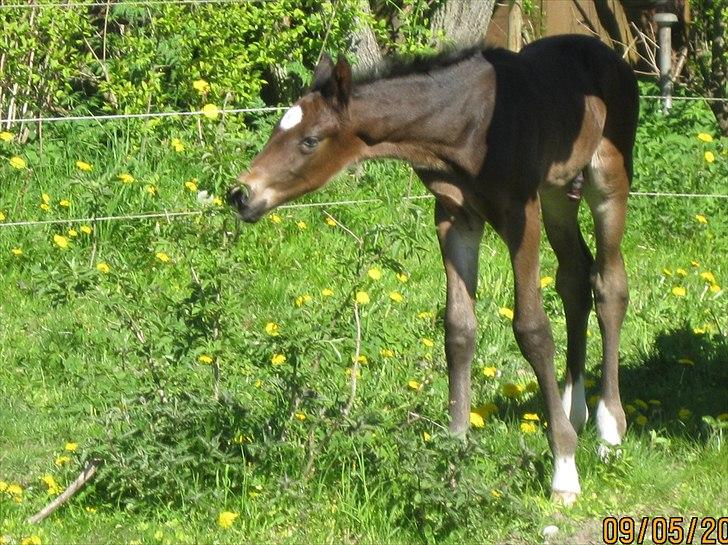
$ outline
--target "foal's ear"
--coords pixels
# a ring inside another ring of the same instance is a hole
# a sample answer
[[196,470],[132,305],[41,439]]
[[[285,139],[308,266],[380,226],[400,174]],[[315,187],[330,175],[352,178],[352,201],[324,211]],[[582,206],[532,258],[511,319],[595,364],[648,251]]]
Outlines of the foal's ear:
[[320,92],[323,97],[328,100],[336,107],[340,109],[345,109],[348,104],[351,92],[352,80],[352,75],[351,66],[343,55],[339,56],[336,64],[334,64],[331,58],[326,54],[324,54],[315,69],[311,89],[312,92],[316,91]]

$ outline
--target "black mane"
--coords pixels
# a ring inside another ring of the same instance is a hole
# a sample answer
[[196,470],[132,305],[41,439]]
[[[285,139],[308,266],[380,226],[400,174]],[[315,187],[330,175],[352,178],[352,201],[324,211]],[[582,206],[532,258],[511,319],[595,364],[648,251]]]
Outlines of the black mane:
[[465,49],[447,50],[434,54],[428,54],[413,56],[393,56],[385,58],[380,64],[360,73],[355,74],[354,83],[360,85],[364,85],[378,80],[398,78],[412,75],[425,74],[443,68],[449,67],[477,54],[484,54],[491,49],[483,46],[474,46]]

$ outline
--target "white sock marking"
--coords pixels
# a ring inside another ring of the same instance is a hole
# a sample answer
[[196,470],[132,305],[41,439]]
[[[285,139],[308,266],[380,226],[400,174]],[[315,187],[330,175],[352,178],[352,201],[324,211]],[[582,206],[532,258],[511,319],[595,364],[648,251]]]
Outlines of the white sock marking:
[[581,428],[588,418],[588,408],[586,402],[583,376],[580,373],[573,385],[567,381],[565,386],[562,398],[562,405],[567,416],[570,420],[575,429]]
[[577,494],[581,492],[577,470],[574,457],[573,456],[557,457],[554,461],[554,472],[552,482],[552,491],[557,492],[569,492]]
[[284,130],[288,130],[300,123],[303,117],[303,113],[302,109],[300,105],[295,105],[286,111],[280,122],[280,128]]
[[621,444],[621,439],[618,428],[616,419],[610,412],[603,400],[600,400],[597,406],[596,413],[596,418],[598,433],[601,440],[611,445],[617,445]]

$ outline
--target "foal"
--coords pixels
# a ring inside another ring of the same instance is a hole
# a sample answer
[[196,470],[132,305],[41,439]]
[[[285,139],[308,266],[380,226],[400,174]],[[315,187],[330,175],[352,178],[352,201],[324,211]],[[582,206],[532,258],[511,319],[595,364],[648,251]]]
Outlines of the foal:
[[[632,154],[638,114],[638,90],[632,70],[617,54],[596,39],[578,36],[558,36],[535,41],[517,54],[499,49],[473,49],[402,66],[389,73],[353,84],[350,66],[342,56],[335,65],[327,56],[316,67],[311,90],[284,114],[263,150],[227,197],[244,221],[253,222],[278,205],[319,188],[348,164],[384,156],[408,161],[435,199],[435,221],[447,279],[445,346],[449,377],[450,431],[464,435],[470,422],[470,373],[476,329],[475,301],[479,246],[486,221],[496,230],[509,249],[515,280],[514,334],[521,351],[534,369],[547,408],[549,443],[555,460],[551,494],[557,500],[570,505],[581,491],[574,459],[578,432],[588,417],[584,391],[586,332],[593,292],[603,345],[601,397],[595,413],[602,448],[621,443],[626,424],[618,387],[618,351],[620,331],[628,301],[627,281],[620,248],[632,171]],[[539,263],[540,215],[559,264],[556,287],[564,305],[568,334],[566,384],[561,398],[554,369],[554,345],[550,325],[541,303]],[[596,262],[592,258],[578,227],[577,214],[581,193],[590,207],[595,226]]]

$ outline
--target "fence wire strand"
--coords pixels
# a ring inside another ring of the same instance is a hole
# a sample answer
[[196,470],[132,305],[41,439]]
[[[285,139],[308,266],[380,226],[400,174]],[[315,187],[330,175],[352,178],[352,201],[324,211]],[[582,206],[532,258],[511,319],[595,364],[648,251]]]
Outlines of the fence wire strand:
[[185,5],[227,4],[243,4],[260,3],[266,0],[124,0],[116,2],[115,1],[103,2],[59,2],[39,3],[29,2],[26,4],[6,4],[0,3],[0,9],[65,8],[111,7],[128,5],[133,6]]
[[[28,220],[0,223],[0,228],[44,226],[54,225],[88,223],[97,223],[117,221],[129,221],[159,219],[169,220],[195,216],[210,215],[215,213],[208,210],[202,210],[188,211],[156,212],[109,216],[61,219],[39,220]],[[354,206],[378,203],[386,203],[385,199],[372,198],[365,199],[289,204],[278,207],[279,210],[317,208],[344,206]],[[685,193],[651,192],[630,192],[631,197],[661,197],[684,198],[707,198],[728,199],[728,194],[707,194]],[[401,197],[397,202],[403,202],[434,199],[433,195],[416,195]]]

